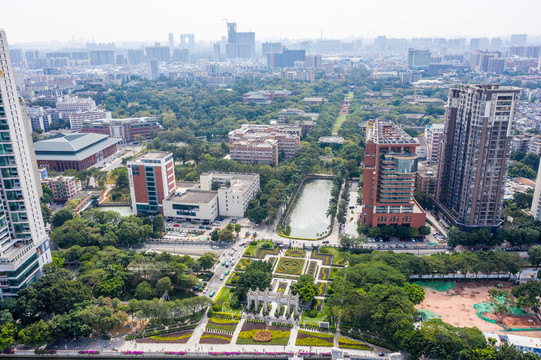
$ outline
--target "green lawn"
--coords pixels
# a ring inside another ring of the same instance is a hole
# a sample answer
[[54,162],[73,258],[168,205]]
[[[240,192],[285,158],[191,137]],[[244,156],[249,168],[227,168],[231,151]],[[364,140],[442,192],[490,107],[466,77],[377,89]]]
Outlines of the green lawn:
[[[320,250],[320,254],[329,255],[333,255],[332,261],[332,265],[339,266],[345,266],[346,262],[345,254],[346,256],[347,252],[343,251],[340,251],[339,249],[331,247],[324,247],[326,248],[321,248]],[[321,250],[326,249],[327,252],[321,251]]]
[[332,132],[333,135],[337,135],[339,130],[344,122],[346,121],[347,115],[345,114],[340,114],[336,119],[333,125]]
[[289,274],[294,275],[299,275],[302,273],[305,262],[305,259],[293,258],[289,258],[281,257],[275,271],[277,273]]
[[241,310],[235,310],[230,307],[230,302],[233,288],[224,286],[217,296],[215,302],[215,304],[222,306],[222,312],[226,312],[230,313],[239,314],[241,313]]
[[308,316],[306,311],[303,312],[301,318],[301,322],[299,323],[306,325],[314,325],[319,326],[319,322],[322,321],[329,321],[329,311],[328,307],[324,304],[323,306],[323,310],[322,312],[318,312],[316,317],[312,318]]

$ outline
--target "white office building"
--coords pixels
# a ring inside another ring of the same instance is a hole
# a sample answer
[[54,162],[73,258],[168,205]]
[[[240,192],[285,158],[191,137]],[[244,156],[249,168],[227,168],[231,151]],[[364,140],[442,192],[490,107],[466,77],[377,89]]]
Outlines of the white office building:
[[200,175],[200,184],[201,190],[217,190],[218,194],[219,216],[243,217],[249,203],[257,194],[260,190],[260,181],[259,174],[236,173],[208,172]]
[[31,137],[30,123],[26,116],[24,107],[19,98],[13,73],[6,35],[4,31],[0,29],[0,187],[2,194],[0,201],[0,302],[9,297],[15,297],[17,292],[41,276],[43,265],[51,261],[48,237],[44,227],[40,204],[41,189],[37,164],[35,159]]

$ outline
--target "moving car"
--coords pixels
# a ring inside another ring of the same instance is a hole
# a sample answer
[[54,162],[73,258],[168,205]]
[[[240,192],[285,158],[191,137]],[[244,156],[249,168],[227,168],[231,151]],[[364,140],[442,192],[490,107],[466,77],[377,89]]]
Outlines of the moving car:
[[210,296],[211,298],[215,295],[215,291],[213,291],[209,294],[209,298]]

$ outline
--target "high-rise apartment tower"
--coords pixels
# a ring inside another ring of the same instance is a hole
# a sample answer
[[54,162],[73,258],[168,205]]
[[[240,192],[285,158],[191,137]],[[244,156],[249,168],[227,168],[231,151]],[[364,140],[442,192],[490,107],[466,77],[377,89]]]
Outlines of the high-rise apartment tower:
[[438,208],[451,224],[463,230],[470,230],[480,227],[495,227],[501,223],[501,211],[504,194],[504,183],[507,177],[515,106],[520,92],[519,88],[494,85],[464,85],[450,90],[447,107],[445,128],[441,146],[438,174],[438,186],[435,200]]
[[27,286],[41,276],[43,265],[51,261],[48,237],[44,227],[40,204],[41,189],[38,170],[32,145],[30,124],[18,95],[12,70],[10,56],[5,32],[0,29],[0,191],[2,195],[0,201],[0,302],[9,297],[16,296],[17,291]]

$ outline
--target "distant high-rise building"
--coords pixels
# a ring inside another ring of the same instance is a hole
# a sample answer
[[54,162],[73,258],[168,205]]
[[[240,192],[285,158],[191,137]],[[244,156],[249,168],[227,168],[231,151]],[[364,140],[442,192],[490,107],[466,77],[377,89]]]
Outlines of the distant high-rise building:
[[170,52],[169,47],[165,46],[161,46],[157,43],[152,47],[146,47],[145,52],[146,52],[146,56],[148,60],[154,59],[160,62],[169,62],[170,60]]
[[45,230],[40,204],[41,188],[39,175],[31,137],[30,123],[26,116],[24,105],[19,98],[15,82],[6,35],[4,31],[0,29],[0,96],[0,139],[2,140],[0,156],[0,164],[2,168],[0,174],[0,185],[3,196],[0,200],[0,275],[0,301],[16,296],[18,291],[25,288],[41,276],[44,265],[52,260],[47,232]]
[[444,126],[443,124],[433,124],[431,125],[427,125],[425,129],[425,138],[427,145],[427,161],[430,165],[438,162],[441,146],[441,142],[443,138]]
[[159,77],[158,61],[155,59],[151,59],[148,63],[148,67],[147,71],[148,75],[148,79],[152,81],[158,79]]
[[36,50],[30,50],[25,52],[25,56],[27,63],[32,63],[36,62],[39,58],[39,52]]
[[12,63],[16,64],[23,63],[24,59],[22,50],[20,49],[11,49],[10,52],[11,59]]
[[237,23],[227,23],[228,33],[228,41],[226,45],[226,57],[231,59],[232,58],[249,58],[255,56],[255,32],[237,32]]
[[409,68],[413,69],[428,68],[431,62],[431,54],[429,50],[424,50],[408,49],[408,64]]
[[308,68],[312,68],[319,69],[322,67],[322,55],[320,54],[313,54],[311,55],[306,55],[305,59],[305,63],[304,66]]
[[136,65],[140,64],[144,62],[144,52],[145,51],[137,49],[139,50],[129,50],[127,51],[128,57],[128,64],[131,65]]
[[470,39],[470,51],[483,50],[487,50],[489,46],[489,39],[487,38],[474,38]]
[[115,65],[115,55],[114,50],[92,50],[94,51],[90,51],[90,64],[93,65],[99,66],[100,65]]
[[300,61],[304,62],[306,58],[305,50],[289,50],[285,49],[280,53],[267,53],[267,64],[269,68],[278,68],[291,67],[295,66],[295,62]]
[[172,52],[175,46],[174,41],[174,35],[173,33],[169,33],[169,44],[170,52]]
[[180,34],[180,48],[183,49],[189,49],[190,51],[194,51],[195,49],[195,38],[194,34]]
[[415,200],[414,195],[418,156],[415,152],[420,143],[390,121],[386,120],[375,120],[368,123],[365,147],[365,163],[363,179],[363,189],[362,206],[360,220],[361,225],[369,227],[375,227],[388,225],[407,226],[418,228],[425,224],[426,214]]
[[505,71],[506,67],[507,60],[502,58],[490,58],[488,62],[488,67],[487,72],[498,74],[502,74]]
[[528,34],[512,34],[511,37],[511,45],[516,46],[522,46],[526,45],[527,35]]
[[190,63],[190,54],[188,49],[175,49],[173,55],[173,61],[176,62],[186,63]]
[[502,87],[498,85],[463,85],[450,90],[446,114],[445,129],[441,147],[438,174],[438,183],[435,201],[438,209],[451,224],[466,231],[480,227],[494,227],[500,225],[505,182],[507,177],[513,126],[514,109],[521,89],[513,87]]
[[220,61],[221,57],[221,48],[220,43],[214,43],[213,46],[214,60],[216,61]]
[[376,49],[376,51],[381,52],[385,52],[386,50],[387,44],[387,40],[386,36],[378,36],[374,41],[374,45]]
[[275,54],[283,52],[282,51],[282,44],[279,42],[266,42],[262,44],[262,55],[265,56],[270,53],[275,53]]
[[499,50],[501,47],[502,43],[502,39],[500,38],[493,38],[492,37],[490,46],[491,50]]

